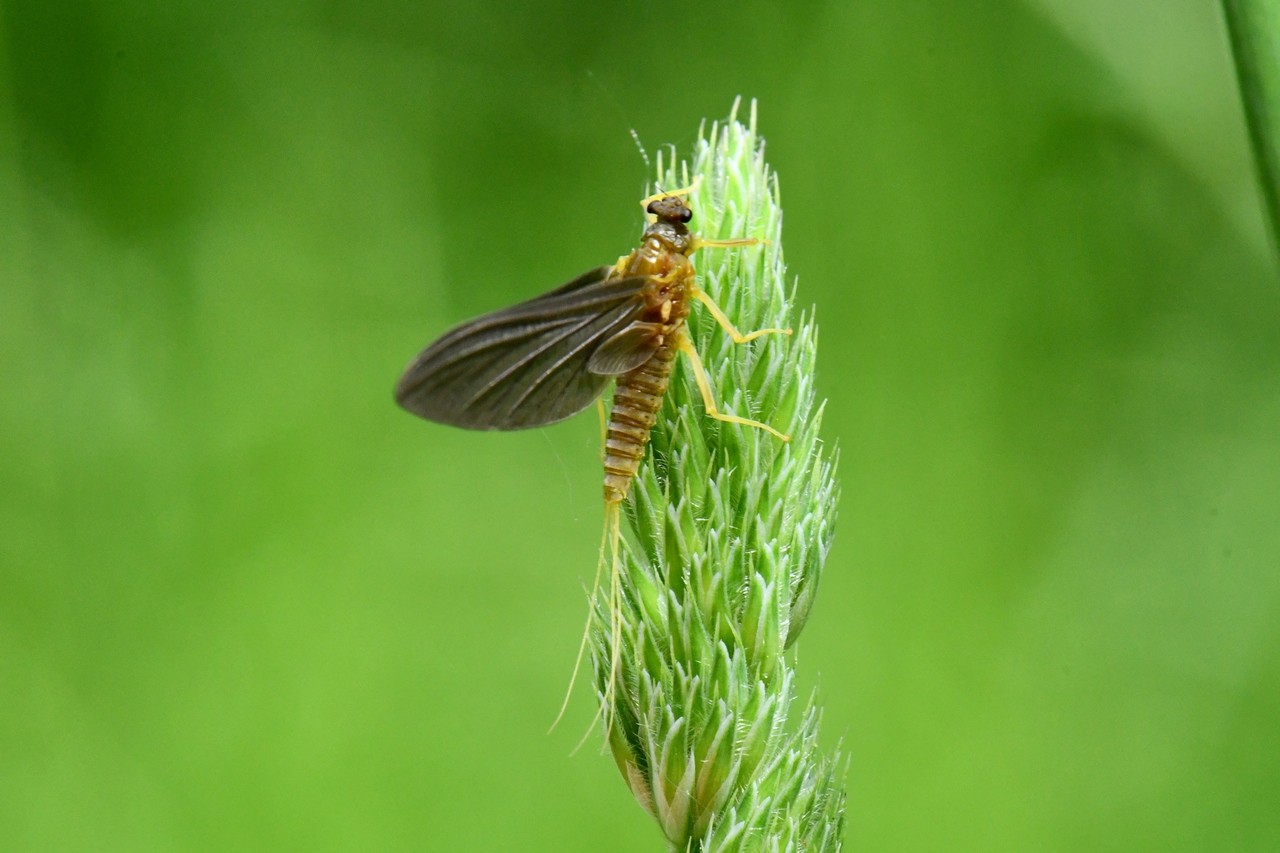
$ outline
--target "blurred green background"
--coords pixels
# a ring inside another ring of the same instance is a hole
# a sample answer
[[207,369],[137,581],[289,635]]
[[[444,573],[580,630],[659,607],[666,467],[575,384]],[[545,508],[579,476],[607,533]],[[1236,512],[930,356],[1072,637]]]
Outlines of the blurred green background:
[[822,325],[820,392],[830,397],[825,435],[841,445],[842,521],[817,606],[799,648],[801,671],[825,706],[824,738],[850,755],[848,847],[862,850],[1277,849],[1280,835],[1280,300],[1219,9],[1211,0],[666,4],[7,2],[0,11],[0,845],[9,850],[214,849],[660,850],[661,836],[595,748],[568,755],[592,713],[581,686],[564,725],[547,735],[576,651],[601,522],[596,416],[527,434],[471,434],[422,423],[395,409],[389,392],[405,361],[449,324],[550,288],[634,245],[646,170],[628,131],[688,153],[701,119],[725,117],[735,96],[756,97],[787,214],[786,255]]

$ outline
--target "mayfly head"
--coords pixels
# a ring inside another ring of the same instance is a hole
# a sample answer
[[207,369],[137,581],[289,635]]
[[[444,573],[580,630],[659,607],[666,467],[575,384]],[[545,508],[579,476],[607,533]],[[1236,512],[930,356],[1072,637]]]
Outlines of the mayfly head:
[[687,201],[680,195],[667,195],[651,199],[646,207],[646,211],[653,219],[644,231],[644,238],[656,237],[672,251],[684,254],[688,252],[692,244],[692,239],[687,225],[691,220],[693,215]]

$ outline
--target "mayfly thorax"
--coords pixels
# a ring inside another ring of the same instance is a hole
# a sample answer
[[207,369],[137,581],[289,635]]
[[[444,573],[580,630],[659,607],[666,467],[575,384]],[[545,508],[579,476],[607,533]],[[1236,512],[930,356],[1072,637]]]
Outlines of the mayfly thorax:
[[[685,198],[693,187],[652,196],[642,202],[650,219],[639,247],[612,265],[599,267],[544,295],[459,325],[429,346],[408,365],[395,390],[396,401],[407,411],[431,421],[473,429],[510,430],[543,426],[567,418],[592,404],[613,380],[616,385],[606,431],[604,454],[605,529],[593,596],[607,552],[612,560],[610,607],[614,631],[618,623],[620,510],[640,465],[663,401],[677,353],[687,356],[709,417],[766,430],[785,442],[789,438],[767,424],[718,411],[707,375],[684,327],[692,299],[700,300],[734,342],[743,343],[769,333],[791,334],[787,329],[764,329],[742,335],[698,284],[690,256],[701,247],[745,247],[760,243],[756,239],[706,240],[694,236],[687,228],[693,214]],[[615,634],[605,693],[613,689],[618,669],[621,645]],[[587,640],[585,635],[574,671],[579,667]]]

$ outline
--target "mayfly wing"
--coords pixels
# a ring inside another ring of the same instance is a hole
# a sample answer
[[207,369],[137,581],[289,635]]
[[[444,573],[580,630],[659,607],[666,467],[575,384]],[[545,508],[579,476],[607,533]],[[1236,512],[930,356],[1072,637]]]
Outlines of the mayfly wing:
[[406,410],[425,419],[471,429],[513,430],[548,425],[577,413],[599,396],[611,376],[588,366],[598,347],[633,325],[645,308],[644,288],[649,279],[644,276],[608,278],[613,266],[601,266],[553,291],[520,304],[462,323],[429,346],[407,367],[395,390],[396,401]]
[[665,327],[659,323],[635,321],[619,331],[595,349],[588,362],[588,369],[594,373],[610,376],[620,375],[640,366],[649,360],[662,344]]

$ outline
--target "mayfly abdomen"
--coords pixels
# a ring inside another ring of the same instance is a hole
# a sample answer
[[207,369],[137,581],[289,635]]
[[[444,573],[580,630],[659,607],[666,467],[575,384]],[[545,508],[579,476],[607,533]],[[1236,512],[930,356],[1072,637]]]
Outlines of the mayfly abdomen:
[[[672,334],[650,359],[639,367],[617,378],[614,398],[607,429],[604,464],[604,496],[606,503],[616,503],[625,499],[642,460],[668,385],[676,352]],[[675,334],[683,334],[682,328]]]

